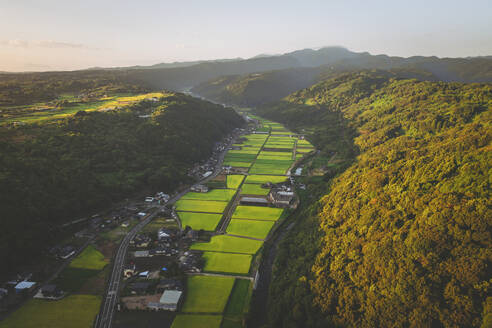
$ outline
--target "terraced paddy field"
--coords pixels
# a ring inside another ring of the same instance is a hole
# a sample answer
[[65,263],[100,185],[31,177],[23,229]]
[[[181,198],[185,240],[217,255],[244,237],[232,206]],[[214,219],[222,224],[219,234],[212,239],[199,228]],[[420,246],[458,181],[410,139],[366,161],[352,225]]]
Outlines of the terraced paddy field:
[[184,195],[181,199],[187,199],[200,200],[211,201],[209,200],[216,201],[227,201],[227,202],[231,200],[236,192],[235,190],[227,189],[214,189],[210,191],[205,193],[190,192]]
[[245,180],[245,184],[262,184],[270,182],[273,183],[279,183],[283,182],[287,180],[287,177],[283,176],[269,175],[248,175]]
[[190,276],[187,280],[187,292],[183,305],[182,312],[189,313],[223,313],[234,284],[234,278],[209,276]]
[[237,189],[240,186],[244,179],[244,175],[228,175],[227,178],[227,188],[233,189]]
[[246,219],[232,219],[228,226],[226,231],[228,234],[256,238],[261,239],[265,239],[268,235],[271,229],[275,223],[275,221],[262,221]]
[[283,213],[283,209],[279,208],[266,207],[258,206],[243,206],[239,205],[241,206],[237,206],[232,216],[233,219],[237,218],[244,219],[262,220],[271,221],[275,221],[279,219]]
[[235,254],[231,253],[211,252],[204,252],[203,257],[205,261],[204,271],[209,272],[229,273],[238,274],[246,274],[249,272],[252,259],[252,255],[248,254]]
[[256,254],[261,247],[263,242],[255,240],[231,236],[223,235],[217,235],[212,237],[210,242],[203,243],[203,242],[193,244],[190,249],[194,250],[211,251],[229,253],[252,254]]
[[99,311],[102,297],[93,295],[70,295],[58,301],[50,301],[34,299],[30,299],[27,303],[4,320],[0,322],[0,328],[62,328],[67,327],[68,322],[70,327],[79,328],[85,328],[92,327],[95,318]]
[[172,324],[171,328],[221,328],[222,316],[220,315],[200,315],[182,314],[178,314],[174,320]]
[[182,212],[178,212],[178,215],[182,223],[182,227],[190,226],[194,230],[200,230],[202,229],[208,231],[214,231],[222,218],[222,214],[204,213]]
[[209,201],[190,199],[181,199],[176,202],[177,211],[199,212],[216,213],[223,213],[228,203],[223,201]]
[[269,188],[263,188],[262,189],[261,184],[243,184],[241,188],[241,194],[244,195],[255,195],[264,196],[268,195],[268,194],[270,190]]

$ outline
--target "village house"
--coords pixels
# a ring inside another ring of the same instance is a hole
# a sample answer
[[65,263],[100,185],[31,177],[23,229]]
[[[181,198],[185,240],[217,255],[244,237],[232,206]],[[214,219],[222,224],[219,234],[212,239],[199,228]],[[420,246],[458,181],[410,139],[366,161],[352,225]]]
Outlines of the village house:
[[165,290],[162,295],[159,301],[160,302],[149,302],[147,307],[152,310],[158,310],[177,311],[180,300],[182,295],[182,291],[172,290]]
[[193,192],[199,192],[204,193],[208,192],[209,188],[206,186],[202,184],[198,184],[193,186],[189,189]]
[[272,190],[269,194],[268,196],[271,202],[276,206],[285,208],[294,205],[295,195],[293,191]]

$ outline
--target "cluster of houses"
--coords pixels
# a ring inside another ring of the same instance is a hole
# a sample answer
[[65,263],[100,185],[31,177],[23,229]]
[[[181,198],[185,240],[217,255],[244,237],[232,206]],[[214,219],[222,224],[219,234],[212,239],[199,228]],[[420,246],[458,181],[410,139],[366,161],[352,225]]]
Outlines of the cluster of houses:
[[146,197],[144,201],[145,201],[146,204],[151,204],[155,203],[162,204],[166,204],[170,199],[170,195],[166,194],[162,192],[158,192],[155,196],[150,196]]
[[298,204],[298,199],[295,194],[289,182],[275,184],[269,183],[263,184],[261,188],[270,189],[270,190],[267,196],[251,196],[247,195],[241,196],[240,200],[240,204],[244,205],[263,206],[273,206],[281,208],[296,208]]

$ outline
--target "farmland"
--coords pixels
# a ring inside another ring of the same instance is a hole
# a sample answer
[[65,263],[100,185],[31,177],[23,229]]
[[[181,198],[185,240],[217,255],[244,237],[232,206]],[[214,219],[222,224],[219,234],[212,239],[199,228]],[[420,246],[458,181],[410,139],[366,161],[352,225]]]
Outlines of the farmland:
[[244,176],[242,175],[228,175],[227,178],[227,188],[236,189],[240,186],[244,179]]
[[246,178],[245,183],[248,184],[261,184],[270,182],[273,183],[278,183],[286,181],[288,179],[284,176],[279,176],[259,175],[248,175]]
[[265,239],[276,221],[262,221],[254,220],[232,219],[227,228],[227,233],[229,234],[249,237],[261,239]]
[[181,199],[182,199],[204,200],[209,201],[225,201],[227,202],[231,200],[235,193],[235,190],[225,189],[215,189],[205,193],[190,192],[184,195]]
[[182,199],[176,202],[177,211],[201,212],[214,213],[222,213],[229,202],[217,201],[207,201],[187,199]]
[[222,277],[200,276],[190,276],[187,281],[187,292],[182,311],[186,313],[222,313],[224,310],[231,291],[234,284],[234,278]]
[[225,273],[246,274],[249,272],[250,265],[252,258],[252,256],[248,254],[234,254],[230,253],[210,252],[205,252],[203,256],[205,260],[205,265],[204,270],[208,272],[221,272]]
[[222,316],[218,315],[202,315],[182,314],[178,314],[172,324],[171,328],[221,328]]
[[257,184],[243,184],[241,188],[241,194],[256,195],[266,195],[269,193],[269,189],[267,188],[262,188],[261,185]]
[[252,254],[256,254],[262,245],[261,241],[254,240],[230,236],[224,235],[217,235],[212,237],[210,242],[206,243],[196,243],[191,246],[191,249],[197,250],[210,251],[222,252],[233,253]]
[[236,218],[249,219],[262,220],[275,221],[279,219],[284,209],[279,208],[275,208],[256,206],[238,206],[235,211],[232,217],[233,219]]
[[49,301],[33,299],[29,300],[26,304],[10,316],[0,323],[0,328],[62,328],[67,327],[67,323],[70,323],[70,327],[79,328],[83,328],[92,327],[93,322],[99,310],[101,302],[101,297],[92,295],[70,295],[59,301]]
[[182,223],[183,227],[189,226],[195,230],[199,230],[204,229],[202,230],[212,231],[216,228],[222,217],[222,214],[204,213],[182,212],[178,212],[178,215]]
[[90,245],[84,249],[82,253],[77,256],[70,264],[71,268],[83,269],[96,270],[100,270],[104,268],[107,263],[104,259],[104,255],[99,252],[94,246]]

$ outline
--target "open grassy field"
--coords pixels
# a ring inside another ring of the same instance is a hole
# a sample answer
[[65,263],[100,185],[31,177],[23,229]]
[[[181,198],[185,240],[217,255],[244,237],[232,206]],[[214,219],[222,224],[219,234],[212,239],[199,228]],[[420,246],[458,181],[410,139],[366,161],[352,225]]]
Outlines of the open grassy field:
[[244,176],[242,175],[228,175],[227,178],[227,188],[233,189],[237,189],[240,186],[244,179]]
[[284,209],[278,208],[267,207],[257,206],[238,206],[233,214],[232,218],[239,218],[260,220],[275,221],[279,219]]
[[93,245],[90,245],[84,249],[75,259],[73,259],[69,266],[73,268],[87,269],[96,270],[101,270],[106,266],[107,262],[105,259],[103,254],[96,249]]
[[180,199],[208,200],[207,201],[211,200],[214,201],[225,201],[227,202],[231,200],[234,195],[236,191],[235,190],[225,189],[214,189],[207,192],[205,193],[189,192]]
[[229,224],[226,231],[229,234],[250,237],[261,239],[265,239],[276,221],[265,221],[253,220],[245,219],[247,220],[239,219],[232,219]]
[[171,328],[221,328],[222,316],[220,315],[200,315],[182,314],[178,314],[172,324]]
[[176,202],[176,207],[178,211],[200,212],[217,213],[222,213],[229,202],[217,201],[207,201],[201,200],[185,199],[181,199]]
[[287,177],[283,176],[279,176],[259,175],[248,175],[245,180],[245,184],[262,184],[270,182],[273,183],[278,183],[283,182],[287,180]]
[[195,313],[222,313],[224,310],[226,305],[234,283],[234,278],[224,277],[200,276],[190,276],[187,280],[187,294],[183,305],[182,312]]
[[251,281],[243,279],[236,279],[233,288],[232,292],[225,310],[225,315],[239,315],[246,312],[250,294]]
[[209,231],[214,231],[220,221],[222,217],[222,214],[203,213],[183,212],[178,212],[178,217],[179,215],[183,227],[190,226],[194,230],[199,230],[201,229]]
[[31,299],[19,309],[0,323],[0,328],[63,328],[68,327],[79,328],[87,328],[92,327],[95,318],[99,311],[101,301],[101,297],[92,295],[70,295],[59,301],[51,301]]
[[261,184],[243,184],[241,188],[241,194],[246,195],[260,195],[264,196],[268,195],[268,194],[270,190],[269,188],[263,188],[262,189]]
[[252,257],[252,255],[246,254],[234,254],[230,253],[210,252],[204,252],[203,257],[206,261],[205,264],[204,271],[211,272],[236,273],[234,274],[247,274],[250,268]]
[[196,243],[192,245],[190,249],[196,250],[221,252],[230,253],[255,254],[259,250],[263,243],[262,241],[224,235],[217,235],[212,237],[210,242],[202,243]]

